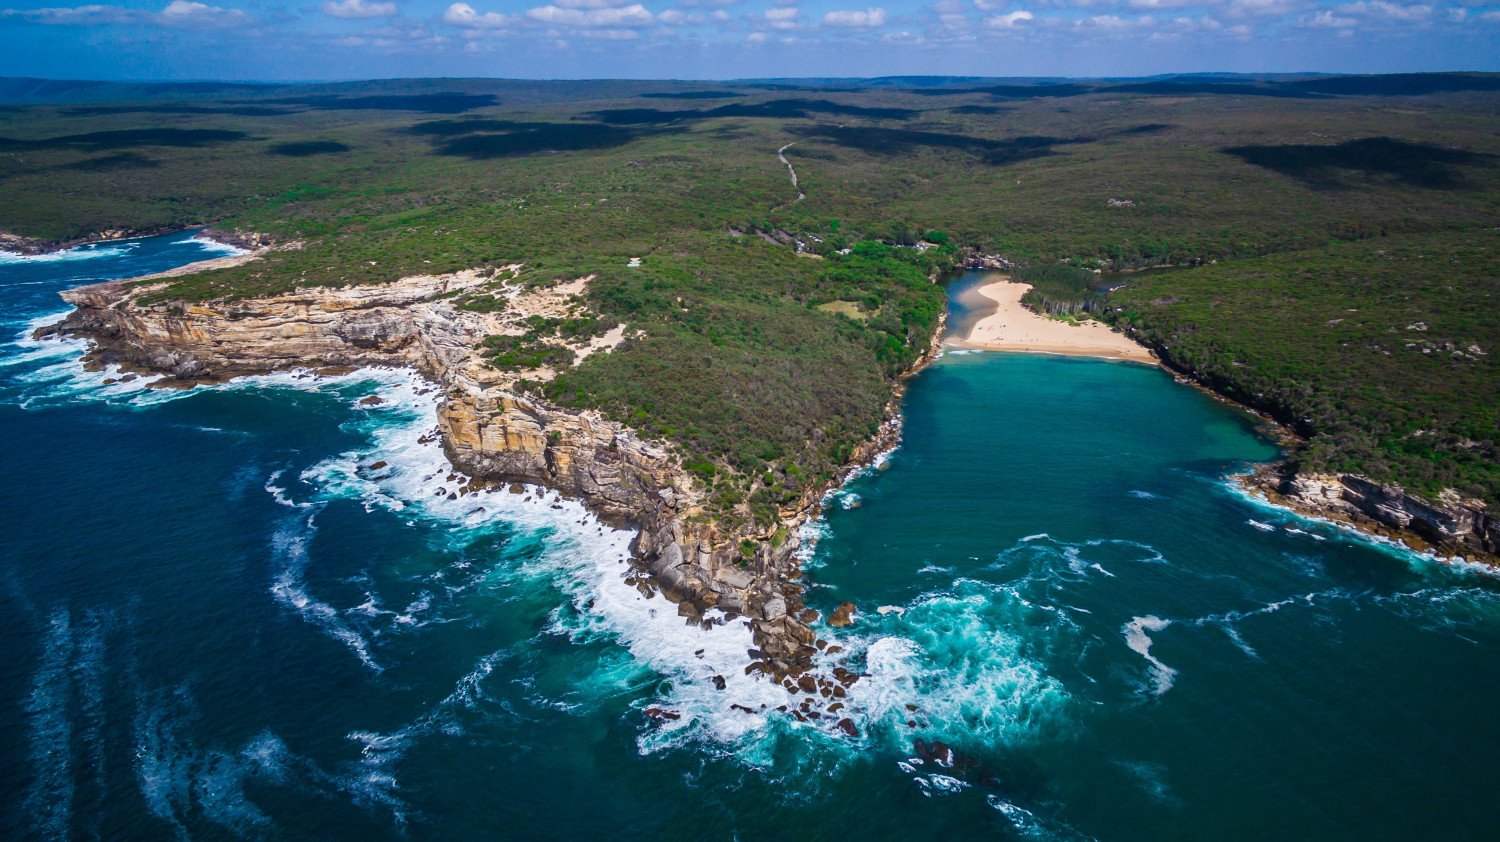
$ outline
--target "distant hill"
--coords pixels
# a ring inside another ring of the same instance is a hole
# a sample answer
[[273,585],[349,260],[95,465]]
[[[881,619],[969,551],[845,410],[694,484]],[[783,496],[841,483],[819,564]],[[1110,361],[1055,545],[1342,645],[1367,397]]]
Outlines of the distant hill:
[[1340,96],[1418,96],[1439,93],[1500,91],[1500,73],[1440,73],[1361,75],[1197,73],[1134,77],[1087,78],[1041,77],[898,76],[866,78],[772,78],[735,80],[718,83],[666,80],[568,80],[550,81],[474,78],[387,79],[350,82],[302,83],[51,80],[31,77],[0,77],[0,105],[65,104],[242,97],[257,100],[274,97],[431,95],[436,93],[499,97],[517,105],[634,95],[654,89],[656,98],[712,98],[706,86],[733,97],[735,91],[817,90],[822,92],[903,91],[933,96],[982,92],[1003,99],[1077,96],[1095,93],[1215,94],[1300,98]]

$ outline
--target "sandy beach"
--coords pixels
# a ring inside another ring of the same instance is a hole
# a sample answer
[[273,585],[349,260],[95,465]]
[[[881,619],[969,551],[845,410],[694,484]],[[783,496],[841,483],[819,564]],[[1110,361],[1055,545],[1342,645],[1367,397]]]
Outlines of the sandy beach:
[[946,343],[953,346],[990,350],[1085,356],[1155,364],[1157,360],[1148,349],[1099,322],[1089,321],[1074,325],[1034,313],[1021,304],[1021,298],[1030,286],[1000,277],[972,292],[994,302],[995,310],[977,322],[965,337],[949,337]]

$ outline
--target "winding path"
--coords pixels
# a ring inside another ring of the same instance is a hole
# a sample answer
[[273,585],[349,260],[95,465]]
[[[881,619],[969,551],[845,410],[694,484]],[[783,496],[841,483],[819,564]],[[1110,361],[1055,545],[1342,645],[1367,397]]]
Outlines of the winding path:
[[805,200],[805,194],[801,190],[798,181],[798,177],[796,172],[792,165],[785,156],[785,151],[795,145],[796,141],[782,146],[777,152],[777,157],[788,169],[792,186],[798,190],[797,198],[786,205],[779,206],[776,209]]

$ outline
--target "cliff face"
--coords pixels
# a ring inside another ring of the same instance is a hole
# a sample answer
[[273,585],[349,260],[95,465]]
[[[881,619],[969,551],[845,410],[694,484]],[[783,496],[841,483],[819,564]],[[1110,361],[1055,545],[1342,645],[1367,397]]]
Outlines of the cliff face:
[[[1500,517],[1478,500],[1464,500],[1450,490],[1436,501],[1424,500],[1396,486],[1384,485],[1357,474],[1302,474],[1283,463],[1264,466],[1246,478],[1246,485],[1264,493],[1271,501],[1306,514],[1344,522],[1363,530],[1402,542],[1418,550],[1431,550],[1443,557],[1457,557],[1500,567]],[[1126,329],[1128,334],[1151,349],[1168,369],[1224,399],[1240,405],[1239,399],[1225,397],[1234,385],[1199,371],[1173,354],[1172,349],[1143,335],[1140,331]],[[1287,445],[1312,432],[1297,426],[1295,417],[1283,407],[1270,405],[1248,407],[1276,421]]]
[[[489,482],[536,482],[582,499],[604,518],[639,530],[635,546],[640,585],[673,601],[688,621],[700,621],[712,607],[751,618],[755,629],[757,669],[782,679],[801,677],[815,652],[813,631],[804,623],[798,577],[796,528],[816,513],[821,491],[808,493],[796,507],[783,513],[786,540],[778,545],[746,530],[728,531],[701,517],[702,491],[668,448],[639,439],[632,431],[593,412],[574,412],[512,390],[516,377],[487,367],[477,348],[485,336],[513,331],[516,314],[471,312],[454,307],[452,294],[494,283],[493,274],[462,272],[451,275],[415,277],[380,286],[305,289],[264,298],[197,304],[182,302],[140,303],[159,286],[113,281],[67,291],[62,296],[76,308],[56,330],[94,340],[90,362],[145,368],[189,383],[297,367],[412,366],[439,384],[444,392],[437,419],[446,451],[458,469]],[[896,428],[888,423],[869,450],[890,445]]]
[[1344,521],[1420,549],[1430,549],[1443,556],[1456,557],[1493,564],[1500,563],[1500,519],[1476,502],[1465,501],[1450,493],[1436,503],[1423,501],[1394,486],[1386,486],[1353,474],[1320,475],[1292,473],[1274,467],[1253,474],[1248,483],[1265,492],[1270,499],[1302,512]]

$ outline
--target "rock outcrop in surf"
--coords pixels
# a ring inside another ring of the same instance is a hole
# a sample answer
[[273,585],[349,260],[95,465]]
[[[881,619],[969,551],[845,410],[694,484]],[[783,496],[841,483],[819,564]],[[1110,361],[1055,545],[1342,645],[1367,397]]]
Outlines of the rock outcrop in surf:
[[[779,528],[726,527],[704,516],[705,491],[668,444],[644,440],[629,429],[592,411],[577,411],[553,405],[518,387],[518,376],[490,367],[481,352],[484,337],[506,331],[515,314],[468,311],[456,305],[456,296],[481,287],[494,289],[496,272],[473,270],[446,275],[411,277],[383,285],[304,289],[258,298],[201,302],[150,299],[166,284],[128,280],[84,286],[62,294],[77,309],[52,330],[93,340],[90,365],[114,364],[164,373],[177,383],[207,382],[285,369],[409,365],[443,389],[436,425],[453,465],[484,481],[537,483],[581,499],[604,518],[639,531],[633,547],[642,586],[661,593],[689,623],[743,615],[752,620],[756,645],[749,668],[793,684],[807,672],[818,650],[799,582],[798,527],[816,515],[825,488],[809,488],[795,504],[782,510]],[[856,452],[835,483],[894,443],[899,433],[897,395],[878,434]]]

